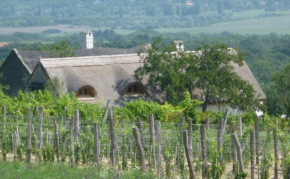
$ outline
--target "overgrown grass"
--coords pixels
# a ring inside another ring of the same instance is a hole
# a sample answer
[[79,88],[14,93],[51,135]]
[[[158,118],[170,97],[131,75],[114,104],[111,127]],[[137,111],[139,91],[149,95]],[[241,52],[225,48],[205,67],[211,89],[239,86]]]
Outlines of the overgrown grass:
[[153,174],[149,173],[143,173],[138,169],[133,169],[126,171],[118,171],[116,175],[111,168],[105,168],[99,169],[95,166],[87,167],[81,166],[83,167],[71,167],[61,164],[42,163],[40,164],[29,164],[18,162],[6,162],[0,161],[0,179],[9,179],[13,178],[22,179],[52,179],[50,178],[57,179],[110,179],[119,176],[119,178],[134,179],[138,178],[139,179],[147,179],[154,178]]

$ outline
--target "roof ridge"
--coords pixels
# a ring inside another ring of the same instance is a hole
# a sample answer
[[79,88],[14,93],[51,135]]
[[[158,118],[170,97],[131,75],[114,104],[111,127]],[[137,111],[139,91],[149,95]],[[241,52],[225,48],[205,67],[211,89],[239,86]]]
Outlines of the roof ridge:
[[120,54],[116,55],[109,55],[93,56],[89,56],[73,57],[66,57],[62,58],[64,57],[52,58],[40,58],[40,61],[47,61],[62,60],[71,60],[86,59],[90,59],[94,58],[92,59],[105,58],[110,58],[121,57],[125,57],[138,56],[138,54]]

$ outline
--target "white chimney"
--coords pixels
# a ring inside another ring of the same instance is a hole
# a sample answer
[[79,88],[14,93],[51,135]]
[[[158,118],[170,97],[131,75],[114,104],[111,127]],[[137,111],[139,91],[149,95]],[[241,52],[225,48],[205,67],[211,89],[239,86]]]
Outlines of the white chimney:
[[81,33],[81,48],[84,49],[90,49],[94,48],[94,46],[93,33],[90,31],[85,31]]
[[176,49],[178,52],[183,51],[184,51],[184,45],[183,41],[176,40],[178,41],[174,41],[175,45],[176,45]]

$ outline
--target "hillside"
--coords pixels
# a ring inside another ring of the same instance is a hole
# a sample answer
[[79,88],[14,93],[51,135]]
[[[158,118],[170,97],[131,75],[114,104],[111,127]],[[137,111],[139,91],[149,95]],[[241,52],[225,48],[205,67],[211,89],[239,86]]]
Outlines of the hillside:
[[265,18],[275,16],[289,16],[289,1],[280,1],[276,4],[269,0],[264,4],[259,4],[259,1],[253,0],[244,0],[236,2],[229,0],[218,1],[208,0],[199,0],[195,1],[187,0],[158,1],[152,0],[122,0],[118,1],[108,0],[77,0],[67,1],[63,0],[41,1],[36,2],[31,0],[2,0],[0,4],[1,11],[0,14],[0,27],[18,27],[45,26],[62,24],[79,25],[89,25],[95,27],[109,27],[135,30],[137,29],[182,28],[201,27],[223,22],[238,21],[246,19],[250,19]]

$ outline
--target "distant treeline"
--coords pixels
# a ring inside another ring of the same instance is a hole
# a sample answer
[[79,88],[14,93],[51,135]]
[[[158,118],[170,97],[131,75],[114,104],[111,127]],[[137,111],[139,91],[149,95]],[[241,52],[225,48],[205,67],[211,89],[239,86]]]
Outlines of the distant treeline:
[[[236,47],[245,52],[247,56],[246,61],[263,89],[267,94],[268,99],[267,106],[270,114],[275,114],[276,106],[274,95],[271,86],[271,74],[272,72],[281,70],[287,63],[290,63],[290,35],[280,35],[273,33],[266,35],[249,35],[245,36],[237,34],[233,34],[226,32],[219,34],[197,34],[191,35],[187,33],[176,33],[160,34],[156,31],[146,30],[140,31],[127,35],[120,35],[115,33],[113,30],[94,31],[95,46],[98,46],[114,48],[129,48],[149,43],[153,43],[158,36],[162,37],[164,46],[171,43],[175,40],[182,40],[185,46],[185,50],[195,50],[199,47],[205,44],[212,44],[216,42],[224,43],[231,47]],[[5,59],[13,47],[14,48],[29,50],[37,50],[39,46],[46,46],[48,43],[28,43],[24,44],[20,43],[11,43],[11,45],[0,48],[0,59]],[[78,33],[74,35],[64,37],[73,48],[80,48],[80,37]],[[59,40],[59,37],[49,38],[45,36],[39,36],[36,34],[30,35],[31,39],[34,36],[44,40],[55,41]],[[0,40],[4,38],[4,36],[0,36]]]
[[91,25],[101,27],[120,27],[126,29],[154,28],[167,27],[183,27],[202,26],[220,22],[228,21],[232,20],[232,13],[255,9],[262,9],[266,12],[271,12],[279,10],[286,10],[290,8],[290,4],[289,0],[282,0],[278,1],[268,0],[263,1],[251,0],[242,0],[238,1],[226,0],[177,0],[167,1],[145,0],[85,0],[87,1],[72,0],[68,1],[64,0],[40,1],[36,3],[32,0],[20,0],[16,1],[6,0],[2,0],[0,4],[0,27],[12,27],[35,26],[62,24],[85,25]]

